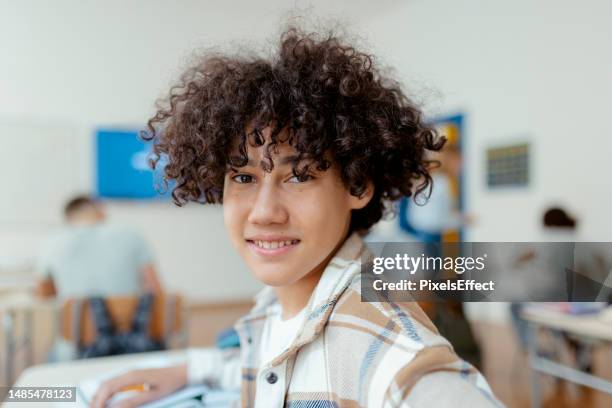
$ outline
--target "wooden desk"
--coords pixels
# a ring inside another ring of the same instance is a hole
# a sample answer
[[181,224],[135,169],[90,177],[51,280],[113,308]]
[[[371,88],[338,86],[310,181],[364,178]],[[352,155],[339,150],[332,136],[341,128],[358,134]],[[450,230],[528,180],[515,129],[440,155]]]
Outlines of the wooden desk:
[[593,340],[604,342],[612,342],[612,323],[603,319],[603,313],[588,315],[570,315],[554,310],[543,307],[533,307],[527,306],[521,316],[529,323],[528,347],[529,357],[529,364],[531,369],[532,397],[532,404],[533,408],[541,406],[541,397],[538,373],[546,374],[598,390],[612,395],[612,381],[580,370],[569,365],[562,364],[549,358],[541,356],[538,351],[538,345],[537,334],[539,329],[551,330],[571,334],[578,339]]
[[[177,364],[185,361],[185,350],[180,350],[144,353],[71,361],[67,362],[44,364],[30,367],[25,370],[15,383],[15,387],[71,386],[75,386],[81,381],[134,365],[146,363],[146,367],[159,367]],[[41,403],[13,402],[15,403],[3,403],[2,408],[11,408],[42,407]],[[74,408],[75,403],[45,403],[44,406]]]
[[562,313],[553,309],[527,307],[522,314],[523,318],[530,322],[547,328],[561,331],[585,338],[607,341],[612,341],[612,323],[603,319],[601,313],[584,315],[573,315]]

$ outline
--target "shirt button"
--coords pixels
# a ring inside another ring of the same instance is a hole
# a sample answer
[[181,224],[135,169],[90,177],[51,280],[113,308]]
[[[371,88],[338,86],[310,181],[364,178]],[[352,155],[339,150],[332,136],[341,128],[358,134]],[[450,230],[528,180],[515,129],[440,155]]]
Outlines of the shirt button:
[[278,377],[274,372],[270,372],[266,377],[266,381],[270,384],[274,384],[277,382],[278,378]]

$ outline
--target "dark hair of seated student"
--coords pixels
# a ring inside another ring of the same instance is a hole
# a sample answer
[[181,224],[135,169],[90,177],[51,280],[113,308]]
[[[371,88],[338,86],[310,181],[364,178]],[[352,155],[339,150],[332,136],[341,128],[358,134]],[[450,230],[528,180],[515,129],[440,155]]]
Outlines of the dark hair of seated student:
[[554,207],[546,210],[543,216],[542,222],[544,226],[549,227],[560,227],[574,229],[576,226],[576,220],[569,215],[564,209],[558,207]]

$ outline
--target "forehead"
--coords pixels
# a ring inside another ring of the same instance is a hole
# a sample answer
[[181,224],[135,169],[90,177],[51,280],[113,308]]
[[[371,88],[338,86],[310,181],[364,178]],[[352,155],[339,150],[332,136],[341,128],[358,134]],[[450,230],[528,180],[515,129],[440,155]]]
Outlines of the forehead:
[[[294,172],[301,173],[309,171],[325,171],[331,167],[336,167],[331,150],[326,150],[321,153],[314,153],[309,151],[302,151],[294,147],[302,145],[300,137],[286,128],[274,129],[273,125],[258,128],[247,128],[241,137],[237,137],[232,146],[227,163],[227,170],[236,169],[247,166],[260,167],[267,172],[280,168],[292,167]],[[319,145],[315,143],[315,148]]]
[[[298,151],[291,142],[287,129],[281,129],[274,137],[274,141],[272,135],[273,130],[269,125],[259,130],[248,128],[245,133],[245,138],[237,138],[234,142],[230,152],[230,157],[234,158],[243,157],[245,152],[248,160],[245,164],[247,166],[260,166],[267,167],[265,163],[271,160],[277,165],[285,166],[295,163],[299,155]],[[243,149],[241,152],[241,144],[243,144]]]
[[256,166],[261,165],[261,162],[265,162],[269,159],[273,160],[275,165],[287,166],[297,161],[300,153],[292,146],[285,142],[284,143],[280,143],[271,146],[267,144],[260,146],[248,146],[247,149],[248,161],[247,166]]

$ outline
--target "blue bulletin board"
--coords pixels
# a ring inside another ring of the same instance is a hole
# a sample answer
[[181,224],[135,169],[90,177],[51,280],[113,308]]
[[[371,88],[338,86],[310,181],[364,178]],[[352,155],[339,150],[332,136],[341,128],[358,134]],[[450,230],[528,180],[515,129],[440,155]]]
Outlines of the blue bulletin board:
[[95,134],[96,180],[96,196],[100,198],[149,200],[168,197],[170,193],[160,194],[156,188],[156,183],[159,184],[162,165],[158,165],[158,167],[154,172],[148,165],[148,159],[151,149],[151,144],[139,139],[139,130],[98,129]]

